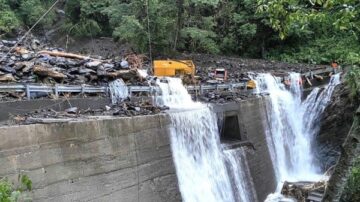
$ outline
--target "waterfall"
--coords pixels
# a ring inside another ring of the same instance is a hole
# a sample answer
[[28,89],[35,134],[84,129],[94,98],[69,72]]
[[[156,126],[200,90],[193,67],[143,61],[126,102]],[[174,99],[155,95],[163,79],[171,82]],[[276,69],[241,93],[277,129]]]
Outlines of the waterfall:
[[[206,105],[193,101],[185,88],[182,84],[180,79],[174,78],[166,78],[166,82],[157,82],[162,92],[162,96],[156,98],[156,103],[160,105],[165,105],[170,107],[169,115],[172,123],[171,134],[171,145],[179,186],[183,201],[188,202],[221,202],[250,201],[247,192],[241,184],[247,183],[243,176],[243,172],[239,166],[237,153],[223,152],[221,147],[216,114]],[[236,189],[237,193],[241,193],[242,197],[239,201],[233,189],[226,164],[226,159],[230,163],[231,169],[238,176],[236,184],[240,184]]]
[[258,92],[268,92],[270,101],[267,104],[267,122],[268,128],[266,133],[268,146],[275,169],[278,182],[280,183],[285,180],[290,181],[316,181],[322,178],[318,167],[314,161],[311,146],[314,136],[318,131],[319,126],[318,122],[321,115],[330,100],[332,93],[336,85],[340,83],[340,74],[334,75],[323,91],[316,87],[310,94],[305,101],[301,101],[302,94],[301,79],[300,74],[292,73],[289,76],[290,82],[287,88],[279,79],[268,74],[260,74],[256,79],[258,86]]
[[236,148],[238,149],[224,151],[226,161],[228,162],[230,175],[233,180],[232,181],[232,185],[234,188],[234,196],[236,200],[234,201],[245,201],[249,202],[258,201],[256,197],[256,193],[254,189],[253,181],[250,172],[249,167],[247,163],[245,150],[242,148]]
[[115,104],[122,101],[128,97],[129,97],[128,87],[126,85],[122,79],[117,79],[109,83],[109,89],[112,102],[112,104]]

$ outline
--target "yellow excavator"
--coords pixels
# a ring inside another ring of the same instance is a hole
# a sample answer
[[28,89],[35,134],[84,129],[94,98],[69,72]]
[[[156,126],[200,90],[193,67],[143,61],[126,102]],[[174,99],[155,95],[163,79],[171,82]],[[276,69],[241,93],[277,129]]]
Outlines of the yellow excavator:
[[155,60],[153,61],[154,75],[160,77],[165,76],[171,77],[175,76],[181,76],[188,75],[194,78],[195,74],[195,67],[194,63],[190,60]]
[[[176,77],[174,76],[182,77],[184,82],[189,84],[195,82],[195,66],[192,60],[154,60],[153,63],[154,72],[154,76],[163,77],[167,76],[168,77]],[[227,77],[227,71],[224,69],[216,69],[214,73],[214,75],[216,79],[226,81]],[[251,80],[247,82],[247,88],[253,89],[256,88],[256,83],[252,80]]]

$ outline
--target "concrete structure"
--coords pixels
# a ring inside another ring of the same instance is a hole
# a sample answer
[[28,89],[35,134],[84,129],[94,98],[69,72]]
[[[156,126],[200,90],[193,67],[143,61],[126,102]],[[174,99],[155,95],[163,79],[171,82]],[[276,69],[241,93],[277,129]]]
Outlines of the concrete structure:
[[176,176],[169,144],[168,133],[169,120],[166,115],[158,115],[128,118],[115,118],[43,125],[25,125],[0,128],[0,176],[7,176],[15,179],[19,172],[27,174],[33,182],[34,189],[31,197],[36,201],[150,201],[157,202],[180,201],[180,195],[178,190]]
[[276,183],[275,174],[270,155],[267,145],[265,131],[265,127],[267,123],[266,118],[266,107],[267,97],[256,98],[242,101],[238,103],[230,103],[222,105],[215,105],[214,110],[218,113],[224,113],[224,119],[226,122],[226,117],[231,117],[235,116],[237,118],[239,126],[239,130],[237,134],[239,138],[237,140],[233,140],[235,145],[247,147],[246,155],[254,186],[259,201],[264,201],[268,194],[275,191],[276,187]]
[[[71,122],[0,127],[0,176],[6,176],[15,179],[18,173],[22,172],[28,175],[33,182],[34,188],[31,197],[36,201],[141,201],[168,202],[181,200],[172,158],[168,134],[169,134],[170,120],[168,116],[164,114],[157,115],[121,118],[107,117]],[[263,201],[267,194],[274,191],[276,186],[273,168],[266,143],[264,124],[266,98],[255,98],[250,100],[214,106],[216,113],[224,114],[225,120],[231,120],[231,124],[225,126],[238,128],[233,135],[238,142],[245,143],[239,145],[251,145],[246,155],[254,185],[259,201]]]

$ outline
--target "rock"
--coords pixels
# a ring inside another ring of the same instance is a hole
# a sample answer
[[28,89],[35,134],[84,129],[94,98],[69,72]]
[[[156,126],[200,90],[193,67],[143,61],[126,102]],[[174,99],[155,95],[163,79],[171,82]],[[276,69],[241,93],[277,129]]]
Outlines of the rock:
[[21,55],[22,59],[26,60],[30,59],[30,55],[28,54],[23,54]]
[[36,39],[33,39],[31,43],[31,48],[34,50],[38,49],[39,44],[40,46],[40,41]]
[[13,73],[11,74],[16,73],[16,70],[14,68],[7,66],[0,66],[0,71],[8,73]]
[[100,61],[90,61],[92,62],[88,62],[84,65],[89,68],[94,68],[99,66],[102,62]]
[[327,106],[322,116],[320,123],[320,129],[319,134],[315,137],[314,148],[316,148],[315,152],[317,161],[319,162],[323,171],[327,170],[335,164],[337,160],[340,155],[341,147],[346,137],[349,130],[350,130],[356,108],[360,104],[360,100],[352,100],[349,95],[351,90],[343,83],[336,87],[334,91],[331,99],[331,103]]
[[129,64],[126,60],[122,60],[120,64],[122,68],[127,69],[129,68]]
[[14,41],[3,40],[1,41],[3,45],[4,44],[5,46],[12,47],[13,46],[18,42]]
[[85,68],[79,68],[78,71],[79,74],[88,74],[93,73],[91,74],[96,74],[97,72],[91,69]]
[[77,114],[78,110],[78,108],[76,107],[72,107],[67,109],[64,111],[70,114]]
[[14,50],[19,54],[23,55],[24,54],[28,54],[29,52],[26,48],[22,47],[16,47]]
[[107,69],[114,69],[114,66],[116,65],[112,64],[107,63],[103,64],[104,68]]

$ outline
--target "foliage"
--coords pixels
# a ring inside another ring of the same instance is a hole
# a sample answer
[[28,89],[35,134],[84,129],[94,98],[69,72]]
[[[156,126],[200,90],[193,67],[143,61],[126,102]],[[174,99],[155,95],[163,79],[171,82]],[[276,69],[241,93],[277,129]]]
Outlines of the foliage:
[[272,59],[280,60],[288,62],[296,63],[301,62],[312,64],[328,64],[332,61],[336,61],[341,64],[346,65],[360,64],[360,46],[359,46],[356,38],[352,35],[335,35],[329,36],[325,35],[320,38],[315,39],[306,41],[301,44],[289,46],[276,47],[268,53],[268,57]]
[[315,23],[320,23],[327,25],[329,21],[334,29],[341,30],[347,30],[357,35],[360,30],[360,25],[359,21],[360,17],[360,9],[358,0],[310,0],[306,1],[300,0],[258,0],[258,12],[265,13],[269,17],[272,27],[279,32],[280,37],[283,39],[289,35],[295,30],[294,32],[309,29],[311,29],[311,25]]
[[28,176],[24,175],[20,175],[19,177],[20,185],[16,187],[7,179],[5,178],[0,180],[0,202],[14,202],[18,201],[22,193],[27,191],[31,191],[32,187],[32,183]]
[[[20,0],[18,6],[18,11],[19,15],[21,18],[22,22],[29,27],[36,23],[36,22],[48,9],[51,5],[52,1],[46,0]],[[53,10],[46,16],[46,17],[39,22],[39,27],[44,28],[48,28],[54,23],[55,19],[55,14]]]
[[360,201],[360,158],[358,158],[356,162],[353,166],[351,171],[351,175],[347,181],[347,185],[343,193],[340,201],[343,202],[355,202]]
[[[77,37],[91,37],[110,36],[119,41],[130,44],[135,49],[141,52],[148,52],[150,37],[152,49],[155,54],[166,54],[170,51],[183,51],[207,53],[235,55],[256,58],[264,58],[280,60],[291,62],[302,62],[314,64],[328,64],[334,60],[342,64],[355,64],[360,65],[359,57],[360,25],[360,4],[358,0],[242,0],[230,1],[208,0],[110,0],[68,0],[57,5],[56,9],[64,9],[66,16],[58,17],[53,10],[40,24],[36,29],[43,30],[59,26],[64,33]],[[29,27],[53,4],[54,0],[0,0],[0,34],[12,32],[22,24]]]
[[[350,70],[347,72],[346,77],[346,82],[347,84],[350,88],[350,95],[352,98],[356,98],[356,97],[360,98],[360,67],[355,65],[353,66],[352,66]],[[359,164],[360,166],[360,163]]]
[[0,0],[0,35],[3,33],[7,33],[11,32],[16,28],[19,26],[19,22],[14,12],[15,11],[12,11],[7,1],[8,0]]

